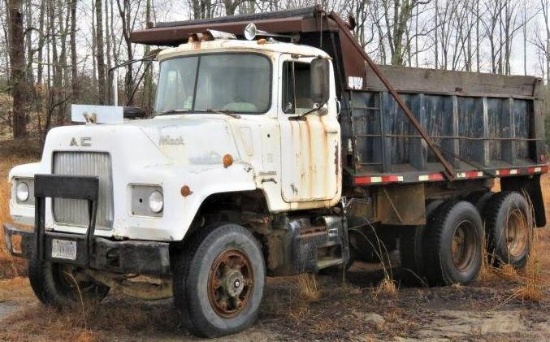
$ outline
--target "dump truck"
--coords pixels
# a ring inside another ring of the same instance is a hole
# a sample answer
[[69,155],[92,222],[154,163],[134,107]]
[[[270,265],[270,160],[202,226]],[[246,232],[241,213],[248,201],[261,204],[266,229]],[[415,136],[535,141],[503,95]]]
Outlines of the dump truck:
[[16,224],[4,224],[5,241],[11,254],[29,259],[29,282],[41,303],[61,308],[81,299],[102,300],[111,289],[146,299],[173,297],[184,327],[198,336],[215,337],[240,332],[253,324],[258,316],[266,278],[348,268],[353,260],[378,262],[390,254],[400,257],[403,271],[433,287],[474,282],[485,259],[497,267],[508,264],[516,268],[525,268],[531,249],[534,228],[546,224],[539,177],[547,171],[543,124],[542,82],[539,78],[376,65],[369,57],[342,18],[317,6],[296,10],[156,24],[131,33],[133,43],[164,47],[158,54],[159,72],[153,117],[138,120],[124,119],[124,109],[118,106],[73,108],[73,121],[84,118],[86,123],[52,129],[47,135],[41,162],[17,166],[8,173],[11,184],[10,212]]

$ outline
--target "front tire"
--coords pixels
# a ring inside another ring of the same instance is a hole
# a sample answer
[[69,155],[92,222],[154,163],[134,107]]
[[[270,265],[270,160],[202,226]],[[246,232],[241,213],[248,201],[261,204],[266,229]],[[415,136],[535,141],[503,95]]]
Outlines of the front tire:
[[464,201],[457,202],[449,201],[440,206],[429,220],[426,233],[426,239],[424,260],[427,264],[426,274],[430,285],[451,285],[456,283],[465,284],[469,283],[476,279],[482,265],[482,220],[478,211],[471,203]]
[[34,293],[43,304],[59,308],[68,307],[77,302],[84,301],[98,302],[106,297],[110,289],[108,286],[98,283],[89,277],[84,275],[81,270],[74,266],[69,264],[64,264],[41,261],[37,259],[31,259],[29,262],[29,280]]
[[174,291],[175,302],[184,317],[184,325],[193,333],[198,336],[211,338],[237,333],[249,327],[255,322],[263,296],[265,277],[265,265],[262,251],[258,242],[248,230],[236,224],[222,224],[207,228],[203,232],[199,232],[193,237],[188,250],[183,251],[177,256],[184,259],[175,270]]
[[531,214],[530,207],[525,197],[516,192],[501,192],[492,196],[488,203],[484,215],[486,222],[487,247],[493,266],[499,266],[506,264],[510,264],[515,268],[520,269],[525,267],[529,256],[532,242],[533,230],[533,224]]

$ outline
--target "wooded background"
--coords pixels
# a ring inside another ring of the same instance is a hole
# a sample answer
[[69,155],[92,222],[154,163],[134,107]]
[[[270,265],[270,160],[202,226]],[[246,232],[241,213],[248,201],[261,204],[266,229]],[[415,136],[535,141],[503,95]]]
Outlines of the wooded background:
[[[68,120],[68,108],[71,103],[104,103],[108,89],[107,70],[123,61],[142,57],[148,50],[130,43],[129,35],[132,30],[144,28],[147,22],[208,18],[228,15],[272,11],[303,7],[319,3],[328,11],[335,11],[345,18],[352,14],[357,24],[354,33],[365,49],[378,63],[504,74],[533,74],[544,78],[547,85],[550,80],[550,0],[326,0],[320,1],[298,0],[112,0],[0,0],[0,126],[10,127],[10,133],[17,139],[32,133],[42,138],[51,127],[62,124]],[[121,76],[119,93],[122,104],[129,101],[136,78],[144,76],[144,81],[133,101],[135,105],[150,111],[154,84],[152,72],[134,66],[126,68]]]

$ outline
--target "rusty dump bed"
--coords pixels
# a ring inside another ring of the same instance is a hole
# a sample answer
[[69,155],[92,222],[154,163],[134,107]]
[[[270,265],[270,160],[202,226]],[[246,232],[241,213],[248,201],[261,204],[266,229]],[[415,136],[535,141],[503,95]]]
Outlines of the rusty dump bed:
[[438,181],[445,179],[458,179],[513,176],[546,172],[542,97],[541,93],[542,83],[539,78],[524,76],[511,76],[375,65],[369,58],[353,36],[346,23],[336,13],[327,13],[317,6],[297,10],[209,19],[158,24],[154,27],[132,33],[131,40],[136,43],[174,46],[186,42],[191,34],[212,29],[232,33],[241,38],[245,26],[253,21],[259,29],[273,33],[299,35],[299,43],[323,49],[333,58],[337,80],[337,89],[342,106],[340,117],[345,177],[347,185],[360,185],[401,182]]

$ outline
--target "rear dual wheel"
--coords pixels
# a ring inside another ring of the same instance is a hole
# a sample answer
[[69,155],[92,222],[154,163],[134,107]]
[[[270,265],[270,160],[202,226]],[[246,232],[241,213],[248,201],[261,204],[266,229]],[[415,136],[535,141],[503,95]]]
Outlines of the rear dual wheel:
[[484,213],[484,217],[486,221],[486,229],[487,247],[491,263],[495,266],[501,266],[505,264],[509,264],[518,269],[525,267],[531,250],[533,231],[533,223],[530,207],[525,197],[516,192],[500,192],[491,197],[486,206]]
[[426,277],[430,285],[449,285],[457,283],[466,284],[474,281],[477,277],[481,268],[482,260],[482,220],[478,211],[471,203],[464,201],[457,202],[449,201],[440,206],[433,215],[429,218],[423,241],[423,259],[426,265]]

